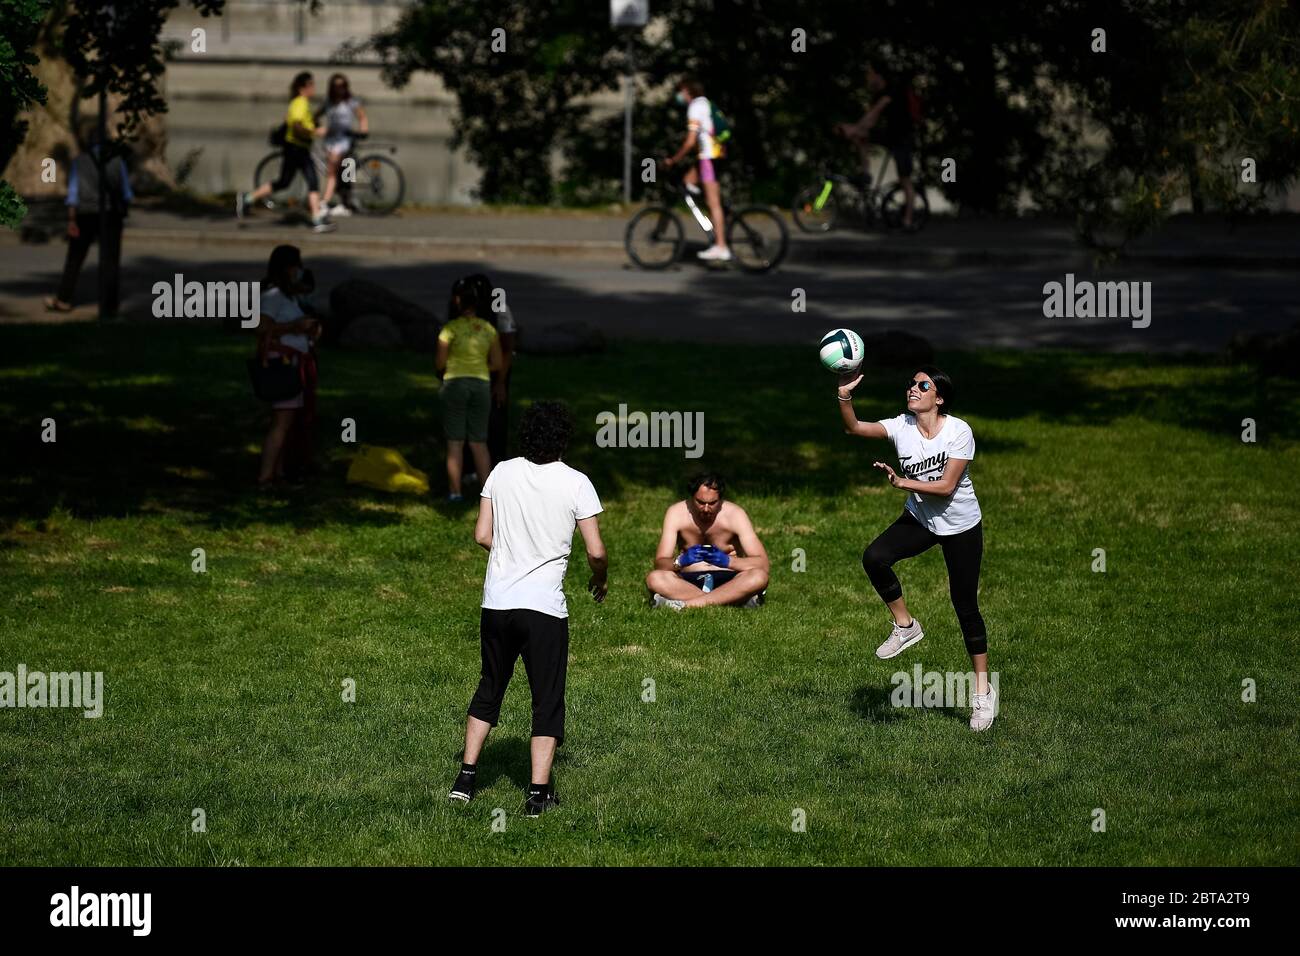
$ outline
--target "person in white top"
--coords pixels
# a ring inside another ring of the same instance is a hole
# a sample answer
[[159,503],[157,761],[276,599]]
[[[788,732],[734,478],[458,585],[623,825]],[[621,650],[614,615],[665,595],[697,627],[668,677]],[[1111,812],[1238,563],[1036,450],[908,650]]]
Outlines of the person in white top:
[[708,206],[714,241],[710,248],[699,253],[698,258],[707,261],[730,261],[733,257],[727,245],[723,206],[718,177],[725,154],[724,148],[714,137],[713,109],[709,100],[705,97],[702,83],[694,76],[686,76],[680,82],[674,101],[687,108],[687,133],[679,149],[671,156],[664,159],[664,167],[671,168],[684,160],[693,149],[697,154],[697,166],[684,173],[683,182],[697,195],[701,183]]
[[526,815],[535,816],[558,804],[550,779],[555,750],[564,739],[564,694],[568,657],[568,614],[563,584],[575,528],[582,534],[591,573],[587,588],[598,603],[606,597],[608,561],[597,523],[602,506],[589,478],[560,460],[574,431],[568,409],[559,402],[538,402],[529,407],[522,418],[519,438],[525,456],[504,461],[492,470],[482,490],[474,540],[489,552],[480,619],[482,676],[468,709],[463,766],[448,797],[467,803],[474,795],[477,760],[491,728],[495,725],[517,658],[523,657],[532,697],[531,781],[525,806]]
[[950,377],[931,365],[920,368],[906,386],[906,413],[876,422],[858,421],[853,406],[852,391],[862,380],[862,374],[842,376],[837,392],[845,432],[868,438],[889,438],[895,445],[901,476],[887,463],[876,461],[874,467],[885,472],[891,485],[908,493],[903,514],[868,546],[863,555],[863,567],[894,619],[891,635],[875,652],[880,659],[890,659],[924,638],[921,626],[908,611],[899,582],[891,567],[898,561],[918,555],[936,544],[942,548],[949,576],[950,594],[976,678],[970,727],[978,732],[990,727],[997,713],[997,695],[988,678],[986,627],[978,607],[978,587],[983,548],[982,514],[968,470],[975,455],[975,442],[970,425],[950,414],[954,391]]
[[351,209],[335,192],[346,192],[340,185],[340,170],[343,161],[355,146],[355,136],[369,134],[367,114],[361,102],[352,95],[347,77],[341,73],[334,73],[329,80],[327,102],[315,112],[316,124],[325,126],[324,145],[327,162],[325,186],[321,201],[323,207],[328,209],[330,217],[351,215]]

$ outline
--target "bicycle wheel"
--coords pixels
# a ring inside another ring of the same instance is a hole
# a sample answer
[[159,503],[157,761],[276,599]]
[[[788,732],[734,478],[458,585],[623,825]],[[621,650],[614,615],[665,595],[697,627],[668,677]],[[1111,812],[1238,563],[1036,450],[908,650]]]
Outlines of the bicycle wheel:
[[[880,214],[887,226],[892,229],[901,228],[906,201],[902,185],[896,182],[885,194],[880,203]],[[929,205],[923,189],[919,185],[914,187],[913,210],[913,224],[916,229],[923,228],[928,220],[929,212]]]
[[667,268],[679,259],[684,243],[684,228],[679,218],[666,206],[649,206],[639,211],[629,222],[625,232],[625,248],[632,261],[642,268],[656,270]]
[[764,206],[748,206],[730,215],[727,227],[727,240],[737,265],[744,271],[756,273],[766,272],[776,267],[784,258],[788,249],[788,231],[781,217],[773,210]]
[[400,204],[404,195],[405,186],[403,173],[395,161],[385,156],[374,154],[357,158],[355,183],[351,184],[351,198],[359,210],[371,215],[386,215],[395,210]]
[[839,206],[838,199],[832,191],[834,184],[829,178],[820,183],[804,189],[796,196],[792,209],[794,220],[802,231],[810,233],[826,233],[834,226],[839,214]]
[[[267,208],[273,208],[277,203],[291,207],[295,206],[305,208],[307,193],[306,185],[300,173],[295,173],[289,185],[283,190],[273,193],[264,201]],[[263,158],[256,168],[254,178],[254,190],[265,183],[272,183],[278,178],[282,163],[282,151],[276,151]]]

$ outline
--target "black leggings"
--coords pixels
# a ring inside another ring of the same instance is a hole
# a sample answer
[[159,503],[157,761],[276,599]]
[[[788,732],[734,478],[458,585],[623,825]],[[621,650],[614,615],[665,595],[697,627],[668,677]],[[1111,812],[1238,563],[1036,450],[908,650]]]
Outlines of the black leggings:
[[954,535],[938,536],[921,524],[910,512],[905,512],[867,547],[863,554],[863,566],[879,595],[887,604],[902,597],[902,586],[891,568],[897,561],[916,556],[938,543],[942,547],[949,578],[950,594],[968,652],[972,655],[987,653],[987,645],[985,625],[979,610],[977,593],[983,547],[982,522],[967,530]]
[[279,176],[272,186],[273,191],[279,191],[288,187],[292,181],[295,172],[301,172],[307,185],[309,192],[319,192],[319,183],[315,163],[309,149],[285,142],[282,152],[282,161]]

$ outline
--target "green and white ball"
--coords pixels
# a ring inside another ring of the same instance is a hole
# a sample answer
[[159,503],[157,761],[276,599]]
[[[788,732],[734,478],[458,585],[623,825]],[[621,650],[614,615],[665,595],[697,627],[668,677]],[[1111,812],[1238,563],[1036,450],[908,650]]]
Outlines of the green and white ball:
[[860,336],[851,329],[835,329],[823,336],[820,345],[820,359],[824,367],[829,371],[840,374],[856,371],[861,364],[864,356],[864,345]]

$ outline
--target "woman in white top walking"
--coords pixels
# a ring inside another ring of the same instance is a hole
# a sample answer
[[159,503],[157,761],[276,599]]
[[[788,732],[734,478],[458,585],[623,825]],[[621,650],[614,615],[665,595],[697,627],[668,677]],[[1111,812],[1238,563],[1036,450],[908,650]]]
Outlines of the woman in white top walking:
[[924,638],[921,626],[909,612],[892,566],[898,561],[918,555],[936,544],[941,546],[948,571],[950,594],[976,678],[970,727],[980,732],[991,725],[997,712],[997,696],[988,679],[986,629],[978,604],[978,584],[983,548],[982,515],[967,468],[975,453],[975,442],[969,424],[949,414],[954,391],[950,377],[935,367],[923,366],[907,384],[906,413],[876,422],[858,421],[852,405],[852,390],[862,381],[862,375],[842,377],[837,395],[846,432],[868,438],[888,438],[894,442],[902,475],[880,460],[873,465],[885,472],[891,485],[908,493],[904,513],[869,545],[863,555],[863,567],[894,618],[890,636],[875,652],[880,659],[890,659]]

